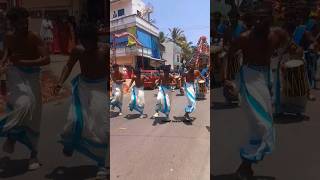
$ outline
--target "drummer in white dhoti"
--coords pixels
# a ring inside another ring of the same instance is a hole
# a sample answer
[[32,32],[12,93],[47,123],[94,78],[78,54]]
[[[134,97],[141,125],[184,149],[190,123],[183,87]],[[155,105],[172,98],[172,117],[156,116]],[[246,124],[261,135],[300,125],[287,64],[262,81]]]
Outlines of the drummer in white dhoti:
[[170,67],[168,67],[166,66],[162,72],[161,70],[159,81],[158,79],[156,83],[159,84],[159,91],[157,97],[157,101],[155,110],[156,112],[153,116],[153,118],[155,118],[159,117],[159,112],[161,112],[166,115],[166,120],[167,120],[171,119],[169,117],[171,109],[171,97],[170,99],[171,91],[171,85],[175,80],[175,78],[171,75],[170,74]]
[[141,76],[141,72],[139,69],[135,70],[135,76],[133,76],[129,85],[129,90],[134,82],[135,84],[131,90],[131,100],[129,106],[129,110],[131,111],[135,110],[139,112],[140,114],[140,118],[144,118],[145,117],[143,113],[144,111],[145,98],[144,95],[144,76]]
[[264,157],[273,152],[275,141],[275,135],[273,123],[273,119],[272,100],[269,88],[270,59],[274,51],[280,47],[285,45],[289,38],[288,34],[280,28],[270,28],[272,20],[272,6],[268,3],[262,3],[256,10],[254,14],[254,25],[251,30],[244,33],[231,44],[228,56],[229,60],[233,59],[234,55],[238,50],[242,50],[243,54],[243,64],[240,71],[240,93],[242,97],[243,107],[247,113],[250,127],[248,143],[240,150],[240,155],[242,162],[237,171],[237,175],[239,179],[250,179],[253,175],[252,164],[262,161]]
[[113,71],[114,71],[111,76],[113,82],[112,87],[112,96],[110,105],[112,110],[116,107],[119,109],[119,116],[123,115],[122,114],[123,92],[123,83],[126,81],[123,79],[123,75],[119,70],[119,66],[118,64],[114,64],[113,67]]
[[37,158],[38,150],[38,145],[40,132],[42,105],[40,82],[40,67],[49,64],[50,60],[48,52],[42,40],[35,34],[29,31],[28,26],[28,20],[29,14],[27,10],[23,8],[13,8],[6,14],[13,29],[14,30],[5,36],[4,45],[5,54],[1,62],[2,70],[6,69],[8,94],[7,105],[7,112],[0,117],[0,136],[7,138],[3,146],[3,150],[8,153],[13,153],[14,151],[16,141],[17,141],[23,144],[30,150],[31,154],[29,162],[29,170],[34,170],[39,168],[40,164]]
[[99,169],[97,175],[97,179],[106,179],[107,172],[106,167],[106,162],[108,157],[109,143],[109,118],[107,118],[107,103],[105,99],[108,85],[106,80],[108,75],[106,66],[109,50],[98,47],[98,36],[97,29],[94,24],[81,24],[79,35],[80,41],[82,45],[73,49],[69,59],[62,72],[59,82],[54,89],[54,93],[57,94],[60,90],[63,84],[70,74],[75,65],[79,60],[81,71],[81,73],[72,80],[72,99],[67,121],[59,142],[63,144],[63,153],[67,156],[71,156],[74,150],[79,152],[96,162]]
[[189,65],[188,72],[184,74],[184,79],[185,83],[184,87],[186,92],[185,94],[187,98],[187,105],[185,108],[185,114],[184,116],[186,120],[190,121],[191,119],[189,115],[190,113],[194,112],[194,111],[196,107],[196,101],[195,84],[195,76],[194,67]]

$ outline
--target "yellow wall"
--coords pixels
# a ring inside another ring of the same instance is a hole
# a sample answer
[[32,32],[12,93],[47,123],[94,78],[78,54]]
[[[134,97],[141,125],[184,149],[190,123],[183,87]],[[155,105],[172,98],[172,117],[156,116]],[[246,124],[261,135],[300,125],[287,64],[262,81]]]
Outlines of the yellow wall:
[[132,65],[132,66],[134,65],[134,61],[135,57],[133,56],[121,56],[123,57],[118,57],[116,58],[117,64],[122,65]]

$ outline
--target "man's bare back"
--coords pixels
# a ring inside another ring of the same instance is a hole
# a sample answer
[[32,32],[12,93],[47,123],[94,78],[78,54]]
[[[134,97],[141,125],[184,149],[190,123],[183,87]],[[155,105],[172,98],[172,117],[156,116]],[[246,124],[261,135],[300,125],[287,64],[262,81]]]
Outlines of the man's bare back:
[[172,83],[174,79],[174,77],[172,75],[168,74],[163,74],[165,75],[160,75],[160,84],[163,86],[170,86]]
[[283,30],[280,28],[271,28],[268,37],[265,38],[257,36],[250,30],[242,34],[239,39],[235,40],[232,50],[233,52],[238,50],[241,49],[243,53],[243,64],[246,65],[269,66],[271,57],[273,55],[274,51],[282,46],[283,46],[288,42],[289,38],[288,34]]
[[186,80],[186,82],[189,83],[194,83],[195,79],[195,75],[193,71],[189,71],[185,74]]
[[145,77],[141,75],[140,77],[135,76],[134,79],[136,87],[138,87],[139,88],[144,86],[144,79]]
[[37,48],[38,48],[38,46],[42,44],[42,40],[37,36],[34,33],[30,32],[25,36],[19,36],[15,35],[11,32],[9,32],[5,37],[5,42],[4,40],[5,45],[8,49],[8,52],[9,56],[18,56],[22,59],[34,59],[39,58],[40,55]]
[[89,79],[102,79],[107,77],[107,69],[106,65],[107,57],[108,57],[106,53],[107,52],[102,49],[98,49],[94,51],[87,51],[79,47],[78,46],[76,50],[77,52],[77,56],[79,60],[80,64],[81,72],[82,75]]

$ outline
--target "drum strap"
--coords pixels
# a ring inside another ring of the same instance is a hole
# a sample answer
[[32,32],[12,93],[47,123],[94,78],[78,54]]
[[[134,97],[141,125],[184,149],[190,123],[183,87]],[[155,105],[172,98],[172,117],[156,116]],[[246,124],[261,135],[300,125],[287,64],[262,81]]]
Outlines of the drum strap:
[[306,29],[306,26],[305,25],[301,25],[297,27],[293,35],[293,40],[296,44],[296,45],[300,46],[300,44]]

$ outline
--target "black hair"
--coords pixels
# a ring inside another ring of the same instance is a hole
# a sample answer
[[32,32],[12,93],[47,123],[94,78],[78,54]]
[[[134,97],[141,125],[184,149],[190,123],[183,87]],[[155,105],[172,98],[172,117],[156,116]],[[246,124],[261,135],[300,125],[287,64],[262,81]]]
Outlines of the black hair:
[[164,71],[162,72],[170,72],[170,65],[163,65],[161,69]]
[[120,66],[118,64],[114,64],[113,63],[112,68],[118,68]]
[[273,7],[271,2],[266,1],[262,1],[262,2],[257,3],[254,9],[255,9],[254,12],[259,14],[272,15],[273,11]]
[[79,39],[82,40],[92,40],[98,42],[98,30],[95,24],[93,23],[84,23],[80,25],[79,34]]
[[18,19],[23,18],[27,18],[29,17],[29,13],[27,9],[20,7],[16,7],[11,9],[10,9],[7,14],[7,17],[10,22],[16,22]]
[[141,70],[138,68],[134,70],[134,74],[136,75],[141,74]]

